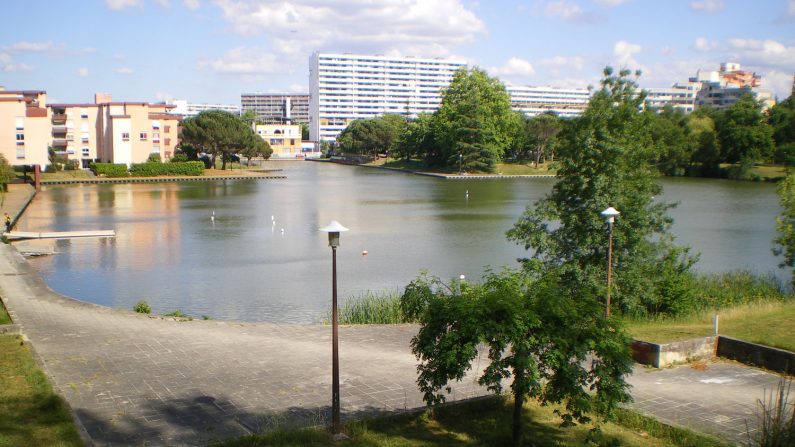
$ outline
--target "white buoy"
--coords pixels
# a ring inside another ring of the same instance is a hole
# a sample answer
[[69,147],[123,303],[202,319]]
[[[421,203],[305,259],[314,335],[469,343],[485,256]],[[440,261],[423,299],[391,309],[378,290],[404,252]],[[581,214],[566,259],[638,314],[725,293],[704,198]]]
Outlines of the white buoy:
[[215,214],[214,209],[211,214],[211,221],[214,221],[215,219]]
[[367,250],[363,250],[362,253],[363,256],[367,256],[368,255],[368,251]]
[[280,228],[282,229],[280,230],[283,235],[285,233],[285,229],[284,228]]
[[465,275],[463,274],[462,273],[459,277],[460,280],[463,281],[466,279]]

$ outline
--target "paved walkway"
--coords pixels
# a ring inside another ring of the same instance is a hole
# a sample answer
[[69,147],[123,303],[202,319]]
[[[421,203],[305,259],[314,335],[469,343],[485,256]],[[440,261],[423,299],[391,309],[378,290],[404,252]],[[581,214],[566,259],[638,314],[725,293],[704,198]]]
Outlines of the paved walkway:
[[[56,387],[72,407],[91,442],[97,445],[203,445],[209,441],[285,425],[325,424],[329,419],[331,371],[330,327],[211,321],[180,322],[101,307],[60,296],[51,291],[13,246],[0,244],[0,294],[15,322],[19,324]],[[663,421],[690,427],[738,441],[746,441],[746,420],[753,426],[756,401],[778,384],[778,376],[730,362],[712,362],[705,369],[688,366],[659,370],[637,366],[629,380],[633,386],[634,407]],[[341,394],[343,417],[349,418],[410,409],[424,406],[415,383],[416,363],[408,344],[418,327],[411,325],[342,327],[340,333]],[[472,375],[454,387],[452,399],[462,399],[484,394]]]

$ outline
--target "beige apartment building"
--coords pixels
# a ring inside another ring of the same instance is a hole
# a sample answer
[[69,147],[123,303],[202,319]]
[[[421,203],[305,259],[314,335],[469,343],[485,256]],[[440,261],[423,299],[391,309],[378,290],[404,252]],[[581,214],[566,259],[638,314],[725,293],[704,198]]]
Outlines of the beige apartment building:
[[255,132],[268,143],[273,151],[271,158],[294,158],[303,156],[301,142],[301,130],[299,125],[275,124],[267,124],[263,125],[256,125]]
[[48,147],[50,143],[50,124],[46,102],[46,91],[9,91],[0,86],[0,152],[11,165],[26,165],[39,164],[43,166],[48,163]]
[[38,164],[44,167],[49,164],[48,147],[52,147],[58,154],[79,162],[79,167],[88,168],[91,162],[96,161],[127,164],[145,162],[153,152],[159,154],[164,161],[170,159],[178,143],[178,127],[181,116],[169,113],[175,106],[142,102],[112,102],[110,94],[96,94],[94,103],[76,104],[47,104],[45,91],[7,91],[0,87],[0,151],[12,165],[29,165]]

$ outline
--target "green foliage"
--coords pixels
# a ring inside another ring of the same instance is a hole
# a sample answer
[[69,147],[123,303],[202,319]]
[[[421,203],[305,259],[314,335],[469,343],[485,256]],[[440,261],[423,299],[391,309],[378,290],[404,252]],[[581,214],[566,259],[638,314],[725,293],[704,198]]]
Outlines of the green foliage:
[[650,123],[651,138],[655,148],[655,154],[654,161],[661,172],[667,175],[684,175],[691,160],[693,147],[686,132],[686,117],[682,111],[669,106],[662,109],[659,113],[649,110],[645,112]]
[[80,163],[78,160],[70,159],[64,163],[63,168],[66,171],[75,171],[79,169]]
[[188,315],[182,312],[182,311],[178,309],[171,312],[162,315],[167,317],[182,318],[190,319],[192,318]]
[[795,445],[795,399],[791,398],[792,380],[780,379],[776,392],[772,390],[764,400],[758,400],[757,415],[757,429],[753,434],[749,433],[748,447],[790,447]]
[[341,151],[347,153],[371,155],[375,156],[380,152],[395,150],[400,137],[406,129],[406,120],[404,116],[393,114],[387,114],[376,118],[357,120],[350,123],[337,138],[337,142]]
[[777,146],[779,146],[790,143],[795,143],[795,96],[791,96],[777,104],[769,110],[768,122],[773,129],[773,136]]
[[187,155],[183,153],[179,152],[177,153],[176,153],[171,157],[170,162],[175,163],[183,163],[189,161],[189,159]]
[[743,97],[720,114],[717,124],[720,146],[726,162],[752,164],[771,158],[774,149],[773,129],[768,125],[759,105],[750,94]]
[[395,158],[401,158],[408,160],[413,158],[422,159],[433,156],[436,146],[431,126],[432,126],[433,115],[429,114],[419,114],[416,119],[409,120],[404,131],[401,135],[395,149],[391,152]]
[[134,305],[133,309],[136,313],[151,314],[152,310],[149,304],[144,300],[140,300]]
[[169,163],[151,162],[132,164],[129,171],[131,176],[145,177],[164,176],[169,175],[200,176],[204,171],[204,164],[200,161],[189,161],[181,163]]
[[8,183],[16,177],[15,171],[9,164],[7,160],[4,155],[0,154],[0,189],[4,191]]
[[266,159],[270,158],[273,151],[269,143],[265,141],[255,133],[251,133],[244,137],[243,144],[240,149],[240,155],[247,158],[249,166],[252,158],[257,157],[262,157]]
[[150,153],[150,154],[147,160],[148,163],[158,163],[163,162],[159,153]]
[[217,110],[208,110],[182,121],[181,145],[189,145],[197,150],[210,154],[212,158],[210,165],[215,167],[215,156],[222,155],[222,169],[226,169],[226,163],[231,155],[239,152],[255,143],[254,137],[259,138],[251,127],[239,117],[225,111]]
[[97,176],[102,176],[116,178],[121,177],[125,177],[129,176],[128,169],[127,165],[122,163],[120,164],[104,163],[92,163],[91,168]]
[[[488,273],[482,284],[456,282],[448,285],[422,274],[406,287],[401,303],[407,318],[420,320],[421,328],[411,342],[412,350],[420,361],[418,383],[428,405],[445,401],[443,390],[450,392],[449,382],[462,380],[477,356],[479,343],[486,344],[489,362],[478,382],[498,394],[507,378],[514,396],[513,437],[514,445],[521,445],[522,436],[521,412],[526,398],[538,399],[543,403],[564,404],[558,412],[565,426],[591,422],[592,413],[608,419],[617,405],[630,399],[623,377],[631,368],[627,337],[615,319],[605,319],[593,294],[598,288],[574,291],[563,286],[569,273],[565,267],[546,270],[503,271],[499,274]],[[596,360],[585,362],[590,354]]]
[[433,115],[432,132],[439,151],[426,155],[429,164],[454,167],[458,165],[458,154],[463,152],[464,162],[463,170],[491,170],[496,162],[502,160],[504,153],[513,146],[515,136],[518,131],[521,117],[511,109],[510,99],[503,84],[495,78],[489,77],[486,72],[478,68],[462,68],[457,71],[449,87],[444,91],[441,106]]
[[527,209],[520,219],[508,233],[509,238],[534,251],[533,259],[548,266],[570,265],[571,277],[566,289],[586,288],[591,284],[604,284],[606,276],[608,228],[600,212],[611,205],[621,212],[613,228],[613,305],[624,312],[638,314],[666,311],[675,312],[678,306],[672,302],[673,293],[690,300],[687,287],[676,283],[689,280],[688,272],[695,259],[689,256],[687,250],[674,246],[670,232],[672,221],[666,212],[673,205],[651,200],[663,190],[656,180],[658,172],[650,163],[655,157],[653,137],[649,126],[649,114],[638,112],[645,97],[625,69],[616,77],[608,67],[600,90],[594,94],[588,107],[582,116],[572,121],[562,136],[558,149],[558,180],[549,194]]
[[726,308],[742,304],[770,301],[781,301],[789,298],[780,282],[774,275],[761,275],[745,270],[739,270],[721,273],[697,274],[692,279],[692,288],[697,292],[698,298],[692,311],[700,311]]
[[[406,319],[401,310],[400,303],[400,295],[393,293],[374,293],[369,291],[361,296],[351,298],[342,303],[338,311],[338,322],[341,324],[392,324],[409,323],[414,321]],[[331,321],[330,312],[326,317],[326,321]]]
[[[783,255],[784,259],[779,265],[781,267],[795,267],[795,175],[790,174],[784,181],[780,182],[777,188],[777,192],[782,210],[782,212],[776,220],[776,227],[778,235],[774,240],[773,254],[778,255]],[[792,273],[792,283],[795,284],[795,272]]]

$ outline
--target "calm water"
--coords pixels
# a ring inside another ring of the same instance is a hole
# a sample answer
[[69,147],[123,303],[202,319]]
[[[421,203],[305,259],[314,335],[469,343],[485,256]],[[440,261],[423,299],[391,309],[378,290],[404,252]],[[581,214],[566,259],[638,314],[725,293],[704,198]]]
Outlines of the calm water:
[[[179,309],[192,316],[206,315],[216,319],[310,323],[320,320],[330,305],[331,254],[325,234],[317,230],[335,218],[351,230],[342,234],[338,257],[339,292],[342,299],[372,290],[399,290],[423,268],[445,279],[463,275],[478,279],[486,267],[516,266],[516,259],[527,254],[503,236],[527,206],[548,192],[554,180],[482,180],[448,181],[371,169],[309,162],[278,162],[271,165],[284,170],[287,180],[197,182],[152,184],[49,187],[34,200],[18,226],[21,230],[44,231],[115,229],[117,238],[32,241],[24,244],[53,248],[59,254],[30,260],[53,289],[63,294],[107,306],[131,309],[136,301],[146,299],[158,314]],[[708,272],[744,268],[786,276],[771,253],[775,216],[780,212],[773,185],[696,179],[664,179],[665,201],[681,203],[672,214],[676,221],[674,231],[680,243],[691,245],[702,257],[697,267]]]

